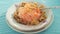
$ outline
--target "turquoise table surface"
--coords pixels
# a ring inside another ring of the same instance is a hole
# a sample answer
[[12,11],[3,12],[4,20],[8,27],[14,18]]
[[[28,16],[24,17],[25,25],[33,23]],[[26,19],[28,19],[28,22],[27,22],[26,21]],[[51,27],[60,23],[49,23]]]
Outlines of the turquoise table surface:
[[[0,34],[21,34],[23,33],[19,33],[11,29],[6,23],[6,18],[5,17],[7,10],[13,3],[20,2],[20,0],[0,0]],[[60,9],[52,9],[52,11],[54,15],[54,20],[51,26],[46,30],[40,33],[36,33],[39,34],[60,34]],[[60,6],[60,0],[40,0],[38,1],[46,4],[46,5],[50,7],[53,6]],[[37,1],[38,0],[36,0],[36,1]]]

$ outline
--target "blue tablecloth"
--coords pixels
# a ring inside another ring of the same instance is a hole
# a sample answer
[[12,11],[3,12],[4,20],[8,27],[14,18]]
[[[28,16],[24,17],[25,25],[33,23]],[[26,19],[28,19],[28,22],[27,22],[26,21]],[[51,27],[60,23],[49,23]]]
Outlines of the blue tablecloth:
[[[5,15],[7,11],[7,10],[13,3],[20,2],[20,0],[0,0],[0,34],[21,34],[13,30],[6,24],[6,20]],[[37,34],[60,34],[60,9],[52,9],[52,11],[54,15],[54,20],[52,25],[46,30],[40,33]],[[45,3],[47,6],[60,6],[60,0],[39,0],[39,2]],[[36,0],[36,1],[37,1],[38,0]]]

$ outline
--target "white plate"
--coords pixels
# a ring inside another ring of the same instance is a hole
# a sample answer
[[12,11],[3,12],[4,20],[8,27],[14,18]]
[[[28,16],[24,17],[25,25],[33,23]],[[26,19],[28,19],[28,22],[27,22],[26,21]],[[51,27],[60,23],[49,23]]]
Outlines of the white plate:
[[[35,26],[26,26],[21,24],[18,24],[15,20],[14,21],[13,14],[16,11],[16,6],[15,5],[17,4],[18,5],[19,3],[14,4],[8,10],[6,14],[6,19],[7,19],[8,23],[11,28],[19,32],[25,32],[21,30],[29,31],[29,30],[36,30],[36,29],[41,29],[42,27],[45,27],[44,29],[38,31],[36,31],[32,33],[37,33],[37,32],[40,32],[44,30],[47,29],[48,26],[50,26],[48,24],[53,23],[51,22],[53,20],[53,14],[51,10],[45,10],[47,15],[47,19],[46,19],[46,22],[42,24],[39,24]],[[52,18],[52,19],[51,18]],[[46,25],[47,25],[47,26]],[[46,26],[46,27],[45,26]]]

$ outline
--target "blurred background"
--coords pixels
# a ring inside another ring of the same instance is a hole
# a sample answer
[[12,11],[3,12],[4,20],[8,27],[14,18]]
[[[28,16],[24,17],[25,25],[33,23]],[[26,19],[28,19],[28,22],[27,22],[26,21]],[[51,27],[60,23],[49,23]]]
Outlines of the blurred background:
[[[13,4],[17,2],[24,1],[22,0],[0,0],[0,34],[21,34],[23,33],[19,33],[11,29],[6,23],[6,17],[5,16],[8,8]],[[52,25],[46,30],[42,32],[36,34],[60,34],[60,9],[52,9],[52,11],[54,15],[54,19]],[[43,3],[50,7],[53,6],[60,6],[60,0],[34,0],[39,2],[42,3]]]

